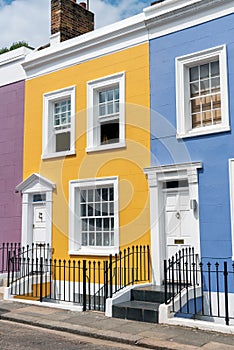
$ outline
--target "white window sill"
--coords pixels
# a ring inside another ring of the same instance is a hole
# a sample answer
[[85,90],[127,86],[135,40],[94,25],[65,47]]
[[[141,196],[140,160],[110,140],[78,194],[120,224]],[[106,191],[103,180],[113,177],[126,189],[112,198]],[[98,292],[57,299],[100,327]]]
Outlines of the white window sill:
[[119,253],[119,248],[115,246],[99,247],[86,247],[84,246],[76,250],[69,250],[69,255],[73,255],[80,256],[78,255],[91,256],[109,256],[110,254],[114,255]]
[[109,150],[115,149],[124,148],[126,147],[126,143],[127,142],[123,141],[122,142],[110,144],[98,146],[92,147],[87,147],[86,150],[87,153],[92,152],[99,152]]
[[210,127],[206,126],[208,127],[199,128],[192,130],[189,131],[185,133],[177,133],[176,137],[179,139],[193,137],[199,136],[212,134],[217,133],[230,131],[230,126],[220,126]]
[[53,153],[45,154],[42,155],[42,159],[48,159],[55,158],[64,157],[72,155],[75,155],[76,153],[75,149],[70,151],[57,152]]

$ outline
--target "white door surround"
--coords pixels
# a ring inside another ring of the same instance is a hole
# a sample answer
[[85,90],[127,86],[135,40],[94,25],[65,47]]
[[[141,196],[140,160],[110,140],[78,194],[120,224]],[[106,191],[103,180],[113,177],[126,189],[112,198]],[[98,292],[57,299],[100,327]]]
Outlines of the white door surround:
[[[152,281],[154,284],[161,285],[163,281],[163,262],[167,257],[167,251],[165,242],[165,192],[168,191],[172,193],[172,189],[165,190],[165,184],[169,182],[182,182],[186,181],[188,186],[189,202],[189,206],[192,211],[193,219],[193,226],[192,224],[193,231],[192,235],[193,237],[192,242],[196,253],[200,254],[200,241],[199,218],[198,178],[198,169],[202,168],[202,162],[192,162],[190,163],[174,164],[170,165],[149,167],[144,169],[145,174],[147,175],[150,193],[150,216],[151,238],[152,275]],[[176,243],[176,237],[174,242]]]
[[[52,240],[52,192],[56,187],[54,183],[40,175],[34,173],[16,187],[16,192],[21,192],[22,196],[22,246],[30,246],[35,240],[35,243],[39,243],[40,240],[38,235],[42,234],[42,230],[40,233],[40,226],[44,230],[43,235],[41,242],[48,244],[51,248]],[[39,230],[37,233],[34,229],[35,225],[35,220],[37,220],[36,226],[38,226]],[[35,207],[42,209],[37,212],[35,211]],[[38,214],[38,219],[34,216]]]

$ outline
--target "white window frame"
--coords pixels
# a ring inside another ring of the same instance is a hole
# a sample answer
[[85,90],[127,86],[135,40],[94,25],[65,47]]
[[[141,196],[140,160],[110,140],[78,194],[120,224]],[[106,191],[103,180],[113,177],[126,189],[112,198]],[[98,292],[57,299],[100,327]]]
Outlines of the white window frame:
[[[126,147],[125,134],[125,72],[120,72],[120,73],[104,77],[91,81],[87,82],[87,145],[86,152],[91,152]],[[118,85],[119,87],[119,142],[115,143],[104,144],[100,145],[100,125],[98,120],[97,109],[98,92],[112,87]]]
[[[212,48],[176,58],[176,107],[177,129],[177,138],[194,137],[192,136],[204,135],[213,133],[229,131],[230,129],[229,118],[228,95],[227,66],[227,60],[226,45],[222,45],[217,47]],[[189,81],[189,68],[202,64],[208,63],[215,59],[219,59],[220,75],[221,109],[222,119],[221,123],[192,129],[190,118],[190,104]]]
[[[107,177],[105,178],[99,178],[79,180],[73,180],[69,182],[69,255],[96,255],[107,256],[110,254],[119,254],[119,210],[118,187],[118,177]],[[78,216],[76,212],[80,210],[79,203],[79,197],[77,200],[77,195],[79,190],[86,189],[93,189],[97,187],[102,187],[109,186],[113,184],[114,190],[114,246],[82,246],[81,241],[81,228],[79,231],[77,236],[77,229],[82,224],[78,213]]]
[[232,243],[232,259],[234,262],[234,159],[229,159],[229,181],[230,199],[230,205],[231,223]]
[[[52,158],[66,156],[75,154],[75,94],[76,90],[75,86],[71,86],[62,89],[47,93],[43,94],[43,138],[42,147],[43,145],[42,154],[42,159]],[[61,100],[65,99],[70,97],[71,101],[71,115],[70,138],[70,150],[66,151],[57,152],[50,149],[50,147],[49,137],[54,134],[52,132],[52,127],[50,126],[52,122],[50,119],[53,113],[52,111],[54,103]]]

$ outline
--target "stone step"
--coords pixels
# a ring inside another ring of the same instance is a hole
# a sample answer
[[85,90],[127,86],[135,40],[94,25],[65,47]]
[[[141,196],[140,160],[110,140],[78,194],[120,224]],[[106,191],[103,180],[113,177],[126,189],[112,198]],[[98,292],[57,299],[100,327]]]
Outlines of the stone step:
[[160,303],[155,303],[140,301],[136,301],[132,300],[134,301],[130,301],[118,304],[113,306],[112,311],[112,316],[116,318],[120,318],[124,319],[141,321],[143,322],[158,323],[158,310]]
[[[137,287],[131,290],[131,300],[140,301],[150,302],[159,303],[164,303],[165,301],[165,290],[164,286],[160,286],[153,285],[149,286]],[[168,293],[168,297],[172,296],[170,295],[172,294]]]

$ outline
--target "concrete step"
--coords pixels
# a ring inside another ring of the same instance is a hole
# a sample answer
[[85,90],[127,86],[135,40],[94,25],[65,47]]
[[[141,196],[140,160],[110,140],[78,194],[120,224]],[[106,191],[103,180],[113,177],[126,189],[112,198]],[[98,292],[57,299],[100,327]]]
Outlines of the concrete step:
[[112,316],[116,318],[120,318],[124,319],[141,321],[143,322],[158,323],[158,310],[160,303],[155,303],[140,301],[136,301],[132,300],[134,301],[130,301],[118,304],[113,306],[112,312]]

